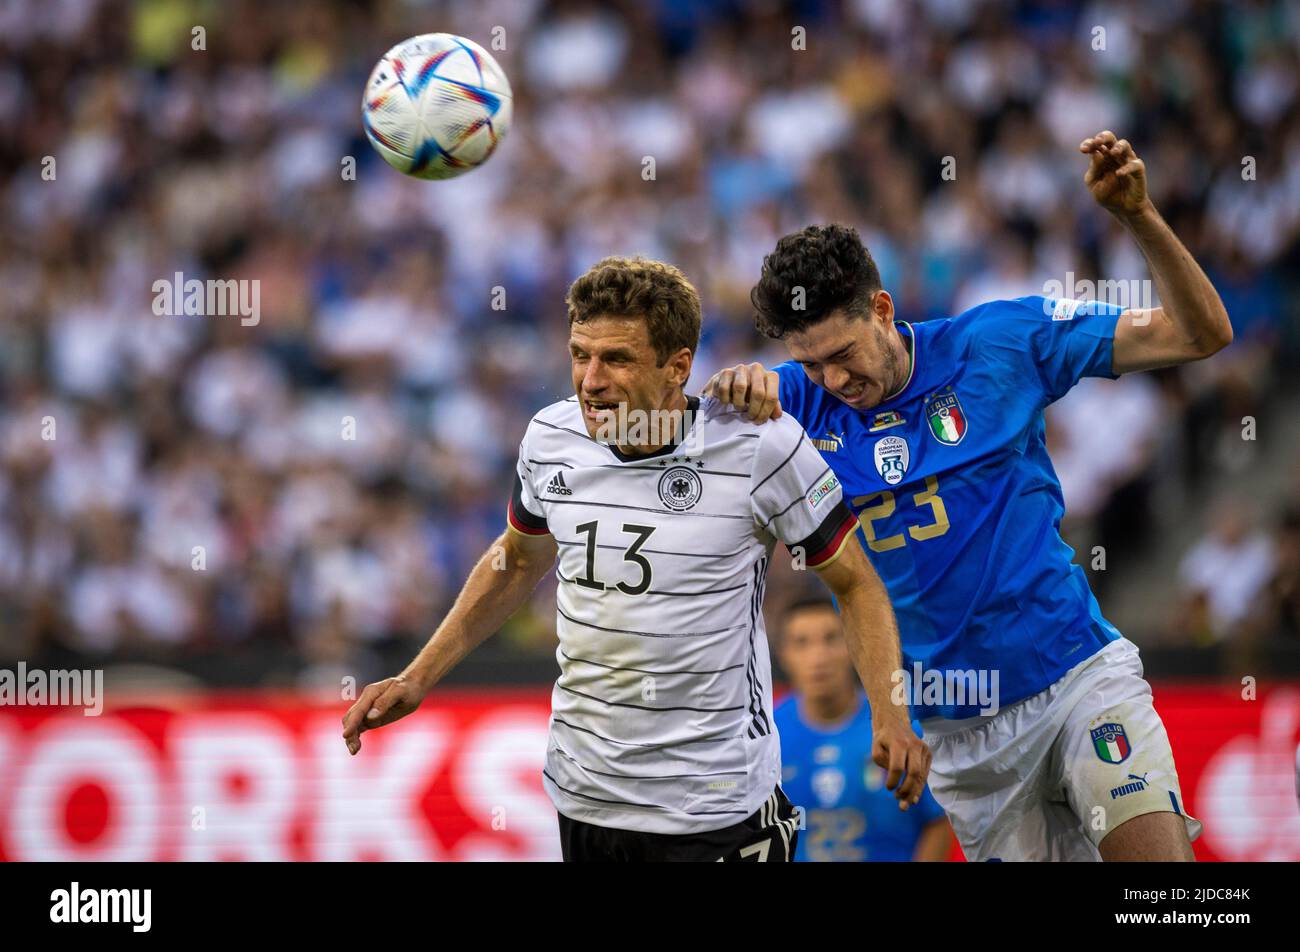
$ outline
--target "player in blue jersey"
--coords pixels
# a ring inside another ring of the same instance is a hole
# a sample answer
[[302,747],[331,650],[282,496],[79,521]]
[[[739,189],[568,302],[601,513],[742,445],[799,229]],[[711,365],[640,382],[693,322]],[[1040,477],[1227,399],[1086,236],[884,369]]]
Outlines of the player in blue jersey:
[[1186,816],[1170,746],[1134,647],[1104,617],[1059,530],[1064,500],[1045,447],[1043,410],[1084,376],[1113,376],[1207,358],[1232,342],[1231,324],[1217,292],[1148,198],[1144,166],[1128,142],[1105,131],[1079,144],[1089,163],[1084,180],[1093,197],[1123,225],[1145,256],[1162,308],[1138,309],[1033,296],[984,304],[953,318],[910,324],[894,320],[894,305],[856,231],[840,226],[812,227],[780,239],[751,295],[761,331],[785,341],[794,360],[769,373],[756,363],[716,374],[706,390],[762,419],[785,410],[800,422],[835,472],[859,519],[868,554],[891,594],[900,627],[906,676],[897,682],[934,751],[930,785],[970,859],[1189,860],[1200,823]]
[[777,653],[794,691],[775,708],[774,717],[781,743],[782,788],[804,817],[795,855],[796,861],[944,861],[950,853],[952,834],[942,809],[927,789],[909,812],[899,812],[894,795],[885,788],[885,772],[873,762],[871,718],[865,694],[857,687],[853,664],[839,615],[828,597],[820,596],[798,600],[786,608],[777,634]]

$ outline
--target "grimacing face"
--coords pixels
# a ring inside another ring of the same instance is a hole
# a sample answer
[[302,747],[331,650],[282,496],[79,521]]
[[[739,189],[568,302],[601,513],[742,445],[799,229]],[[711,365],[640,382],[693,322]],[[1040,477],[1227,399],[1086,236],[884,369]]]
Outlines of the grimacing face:
[[852,661],[839,616],[830,606],[813,605],[797,609],[785,619],[779,646],[780,661],[791,680],[793,689],[805,696],[815,698],[830,695],[852,688],[854,676]]
[[620,404],[627,404],[624,412],[685,409],[686,403],[683,388],[690,374],[692,355],[688,348],[682,348],[660,367],[645,320],[633,317],[600,316],[583,323],[572,323],[570,330],[570,348],[572,381],[589,435],[595,438],[599,429],[617,413]]
[[904,363],[899,354],[894,329],[894,309],[889,293],[882,290],[873,295],[868,313],[861,317],[853,317],[840,310],[801,331],[788,333],[785,340],[793,359],[801,365],[812,381],[854,409],[867,409],[881,403],[901,382],[901,373]]

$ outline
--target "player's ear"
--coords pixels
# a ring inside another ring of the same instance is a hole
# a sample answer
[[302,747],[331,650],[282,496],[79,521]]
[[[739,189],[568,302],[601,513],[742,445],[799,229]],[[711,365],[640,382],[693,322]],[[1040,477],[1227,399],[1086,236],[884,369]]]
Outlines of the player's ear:
[[873,293],[871,301],[871,310],[877,317],[881,319],[886,329],[893,323],[895,312],[892,296],[886,290],[882,289]]
[[669,377],[672,383],[677,386],[685,386],[691,372],[693,361],[693,355],[688,348],[683,347],[668,359],[666,363],[669,373]]

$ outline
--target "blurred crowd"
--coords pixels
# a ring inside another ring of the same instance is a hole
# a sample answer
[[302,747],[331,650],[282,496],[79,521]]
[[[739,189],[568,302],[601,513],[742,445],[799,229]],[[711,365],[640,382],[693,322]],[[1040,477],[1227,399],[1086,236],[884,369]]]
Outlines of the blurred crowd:
[[[1174,577],[1153,581],[1175,638],[1212,643],[1248,624],[1300,640],[1300,494],[1260,498],[1260,470],[1291,425],[1300,307],[1300,7],[1283,1],[1142,3],[985,0],[753,0],[268,2],[264,0],[6,0],[0,21],[0,659],[54,656],[193,664],[247,683],[336,683],[341,672],[375,676],[429,633],[475,559],[500,530],[518,441],[532,412],[569,392],[563,295],[569,280],[606,253],[638,253],[675,262],[700,286],[707,316],[693,386],[723,365],[783,355],[754,332],[747,293],[776,237],[814,221],[848,221],[863,234],[904,319],[929,320],[993,298],[1042,293],[1054,282],[1144,279],[1141,255],[1084,191],[1078,141],[1105,127],[1129,138],[1146,163],[1154,200],[1223,293],[1237,333],[1231,349],[1207,364],[1078,387],[1050,413],[1052,448],[1069,506],[1068,533],[1109,553],[1098,587],[1141,567],[1170,520],[1211,511],[1210,528]],[[382,164],[360,131],[360,91],[377,57],[409,34],[459,32],[490,48],[514,83],[514,128],[489,164],[451,183],[411,181]],[[183,277],[260,281],[260,319],[155,315],[153,283]],[[553,651],[549,585],[488,652]],[[1226,481],[1252,497],[1253,512],[1217,494]],[[1244,417],[1258,419],[1259,438],[1243,438]]]

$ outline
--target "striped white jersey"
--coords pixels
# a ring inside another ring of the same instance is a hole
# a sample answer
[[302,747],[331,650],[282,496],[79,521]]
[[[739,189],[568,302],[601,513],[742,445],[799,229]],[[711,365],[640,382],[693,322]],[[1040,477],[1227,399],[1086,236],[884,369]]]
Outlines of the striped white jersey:
[[771,671],[761,606],[766,569],[775,541],[783,542],[810,567],[825,566],[851,541],[857,523],[841,498],[839,481],[790,415],[759,425],[711,398],[691,399],[691,426],[682,442],[651,456],[630,457],[588,436],[576,397],[544,408],[530,422],[520,448],[516,486],[508,511],[511,530],[534,535],[552,533],[558,545],[557,656],[561,672],[554,689],[544,785],[558,811],[572,819],[625,830],[680,834],[720,829],[745,820],[770,796],[780,777],[779,742],[772,719]]

